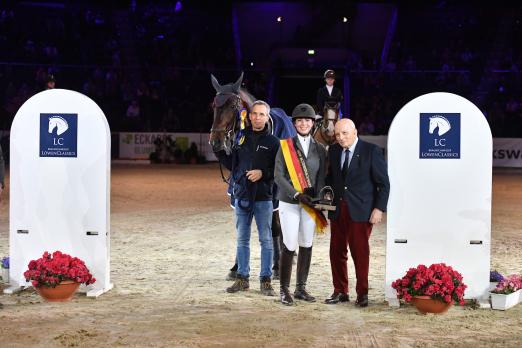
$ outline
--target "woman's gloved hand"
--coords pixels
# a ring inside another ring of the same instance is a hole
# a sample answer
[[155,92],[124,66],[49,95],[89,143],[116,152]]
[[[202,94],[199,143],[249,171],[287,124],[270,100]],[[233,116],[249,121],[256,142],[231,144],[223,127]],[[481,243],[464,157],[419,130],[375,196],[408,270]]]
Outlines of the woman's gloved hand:
[[307,194],[299,193],[296,197],[297,200],[302,204],[313,208],[312,198],[308,195]]

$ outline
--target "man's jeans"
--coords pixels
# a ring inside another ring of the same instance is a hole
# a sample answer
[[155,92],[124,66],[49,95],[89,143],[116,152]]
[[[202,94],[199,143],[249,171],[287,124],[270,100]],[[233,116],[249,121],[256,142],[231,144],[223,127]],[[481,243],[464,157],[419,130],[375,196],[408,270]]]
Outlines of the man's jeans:
[[273,246],[271,229],[273,205],[272,200],[253,202],[253,209],[242,209],[241,206],[245,207],[249,207],[249,202],[243,201],[239,203],[237,199],[235,203],[237,239],[237,247],[238,275],[245,277],[249,277],[250,269],[250,240],[252,219],[254,216],[259,234],[259,240],[261,247],[261,266],[260,277],[272,277]]

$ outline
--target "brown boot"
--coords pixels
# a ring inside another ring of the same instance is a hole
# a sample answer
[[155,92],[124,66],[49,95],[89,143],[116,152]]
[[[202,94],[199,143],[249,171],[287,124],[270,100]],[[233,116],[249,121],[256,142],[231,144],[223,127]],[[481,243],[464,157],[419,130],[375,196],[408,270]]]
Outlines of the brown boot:
[[276,296],[276,294],[271,284],[271,280],[270,277],[263,277],[260,281],[260,290],[263,295],[268,296]]
[[306,285],[310,267],[312,252],[312,247],[307,248],[303,247],[300,247],[299,250],[297,266],[297,273],[296,288],[294,293],[294,297],[308,302],[315,302],[315,297],[311,296],[306,290]]
[[241,291],[245,291],[249,290],[249,279],[242,276],[238,274],[236,279],[233,285],[225,289],[229,293],[235,293]]
[[283,243],[280,258],[280,265],[279,269],[280,273],[280,298],[282,304],[292,306],[294,302],[289,290],[291,275],[292,271],[293,251],[289,251]]

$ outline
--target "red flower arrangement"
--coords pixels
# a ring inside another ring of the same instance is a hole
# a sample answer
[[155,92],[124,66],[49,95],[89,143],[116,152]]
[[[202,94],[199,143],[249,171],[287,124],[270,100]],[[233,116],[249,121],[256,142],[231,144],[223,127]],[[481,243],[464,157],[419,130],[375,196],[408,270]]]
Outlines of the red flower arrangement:
[[433,299],[437,299],[447,303],[455,302],[461,305],[464,304],[464,292],[467,287],[463,282],[462,274],[443,263],[438,264],[433,264],[428,267],[424,265],[419,265],[415,268],[410,268],[404,277],[398,279],[392,283],[392,287],[397,291],[398,298],[411,303],[413,296],[429,296]]
[[23,274],[27,281],[32,281],[32,285],[35,287],[47,286],[45,287],[56,287],[61,281],[70,280],[88,285],[94,283],[96,280],[89,271],[84,262],[76,257],[72,257],[59,251],[55,251],[52,255],[46,251],[40,259],[29,261],[28,270]]

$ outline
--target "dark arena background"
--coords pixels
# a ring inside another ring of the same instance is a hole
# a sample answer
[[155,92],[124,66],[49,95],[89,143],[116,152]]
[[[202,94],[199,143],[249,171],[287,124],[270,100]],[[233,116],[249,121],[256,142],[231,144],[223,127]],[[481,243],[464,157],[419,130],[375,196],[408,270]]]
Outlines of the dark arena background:
[[[503,311],[479,309],[472,303],[452,307],[445,315],[420,315],[412,305],[391,308],[384,300],[386,222],[375,227],[371,239],[369,307],[360,309],[351,302],[329,307],[322,302],[332,292],[329,253],[330,231],[316,237],[308,287],[319,301],[283,307],[277,297],[261,296],[258,288],[259,248],[255,227],[251,239],[251,291],[228,295],[224,289],[232,284],[224,279],[235,260],[235,222],[218,165],[207,142],[213,119],[212,101],[216,93],[210,82],[211,72],[222,84],[235,82],[244,71],[243,87],[256,97],[291,114],[293,107],[304,102],[316,106],[316,91],[324,85],[323,73],[328,69],[336,70],[335,86],[343,91],[342,113],[354,121],[360,134],[384,145],[392,119],[407,102],[429,92],[450,92],[463,96],[478,106],[488,121],[494,139],[493,160],[493,194],[491,240],[491,269],[506,275],[522,273],[522,5],[517,2],[491,2],[486,5],[457,1],[283,1],[0,1],[0,138],[6,164],[6,185],[0,204],[0,257],[9,255],[9,138],[12,121],[21,105],[37,93],[53,87],[73,90],[87,95],[101,107],[111,128],[111,279],[115,288],[94,300],[78,293],[70,303],[45,302],[32,287],[14,295],[0,294],[0,347],[299,347],[477,347],[484,346],[519,347],[522,340],[522,305]],[[354,284],[354,267],[349,261],[350,284]],[[352,285],[349,296],[356,298]]]

